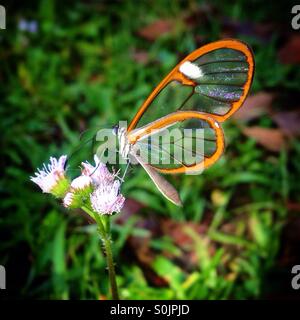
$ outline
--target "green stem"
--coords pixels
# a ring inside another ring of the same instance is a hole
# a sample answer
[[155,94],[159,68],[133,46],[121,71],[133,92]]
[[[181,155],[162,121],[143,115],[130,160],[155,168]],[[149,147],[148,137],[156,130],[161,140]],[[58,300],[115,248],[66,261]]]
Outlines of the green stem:
[[111,290],[113,300],[119,300],[118,287],[117,288],[116,277],[115,268],[114,266],[110,234],[110,220],[108,219],[105,225],[104,221],[105,222],[103,218],[98,214],[86,207],[81,208],[85,211],[96,220],[98,226],[98,230],[101,238],[103,242],[105,251],[108,270]]
[[113,259],[112,251],[111,246],[111,240],[109,236],[105,238],[104,243],[106,253],[107,265],[108,265],[109,277],[111,286],[112,298],[115,300],[119,300],[118,287],[117,288],[115,269]]

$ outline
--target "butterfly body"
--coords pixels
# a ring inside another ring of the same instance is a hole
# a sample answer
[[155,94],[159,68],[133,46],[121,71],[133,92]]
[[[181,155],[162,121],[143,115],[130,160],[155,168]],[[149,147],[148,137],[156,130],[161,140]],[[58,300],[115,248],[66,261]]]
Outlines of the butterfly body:
[[122,157],[126,160],[128,160],[128,157],[131,149],[131,145],[128,140],[127,137],[127,132],[126,128],[122,127],[118,127],[117,131],[117,135],[119,143],[119,150]]

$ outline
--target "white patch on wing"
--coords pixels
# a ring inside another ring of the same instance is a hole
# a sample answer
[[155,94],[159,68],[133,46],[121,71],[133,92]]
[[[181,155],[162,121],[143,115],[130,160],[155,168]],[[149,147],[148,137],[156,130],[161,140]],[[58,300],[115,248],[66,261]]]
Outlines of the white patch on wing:
[[195,79],[199,78],[203,76],[203,74],[200,68],[195,64],[189,61],[185,61],[179,68],[179,71],[189,78],[191,79]]

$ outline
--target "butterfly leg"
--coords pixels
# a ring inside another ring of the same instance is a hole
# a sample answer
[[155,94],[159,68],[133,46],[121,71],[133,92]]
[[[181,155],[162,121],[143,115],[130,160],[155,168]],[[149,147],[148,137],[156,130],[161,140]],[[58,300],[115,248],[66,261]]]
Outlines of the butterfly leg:
[[127,160],[127,164],[123,175],[121,179],[122,182],[124,182],[124,179],[127,173],[130,163],[129,157]]

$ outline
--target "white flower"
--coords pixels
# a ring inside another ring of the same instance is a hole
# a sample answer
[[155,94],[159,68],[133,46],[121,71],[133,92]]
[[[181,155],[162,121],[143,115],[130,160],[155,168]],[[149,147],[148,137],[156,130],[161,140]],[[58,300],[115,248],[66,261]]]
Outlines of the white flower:
[[67,190],[69,186],[69,182],[65,175],[65,168],[64,170],[66,159],[67,161],[67,156],[63,154],[58,160],[54,157],[50,157],[50,164],[46,165],[44,164],[42,169],[38,169],[34,177],[30,177],[30,180],[37,184],[41,188],[44,193],[49,193],[53,194],[58,197],[63,196]]
[[88,176],[84,175],[82,175],[74,179],[71,183],[71,187],[73,191],[81,190],[91,186],[92,182],[92,179]]
[[74,194],[72,192],[68,192],[65,196],[63,200],[63,205],[66,207],[71,207],[73,203],[74,198]]
[[123,207],[125,199],[123,195],[120,192],[120,181],[116,180],[117,181],[100,183],[95,190],[90,196],[91,203],[92,207],[97,213],[102,214],[107,214],[111,215],[114,212],[120,212]]
[[100,162],[100,161],[96,154],[94,157],[95,166],[94,166],[87,162],[83,162],[82,165],[83,167],[82,174],[91,178],[94,186],[95,190],[91,193],[90,198],[92,208],[99,214],[111,214],[114,212],[120,212],[124,204],[125,198],[120,193],[120,182],[117,180],[115,180],[115,176],[109,171],[105,164]]
[[105,182],[108,183],[112,183],[114,180],[114,175],[110,173],[105,164],[100,162],[99,158],[95,154],[94,157],[95,166],[92,165],[88,162],[82,162],[83,169],[82,172],[83,175],[90,176],[92,179],[93,184],[96,186],[100,184]]
[[64,206],[68,208],[78,208],[82,206],[85,202],[87,199],[89,202],[89,197],[91,193],[93,190],[92,184],[92,180],[89,176],[81,175],[73,180],[71,183],[69,191],[64,198],[63,203]]

